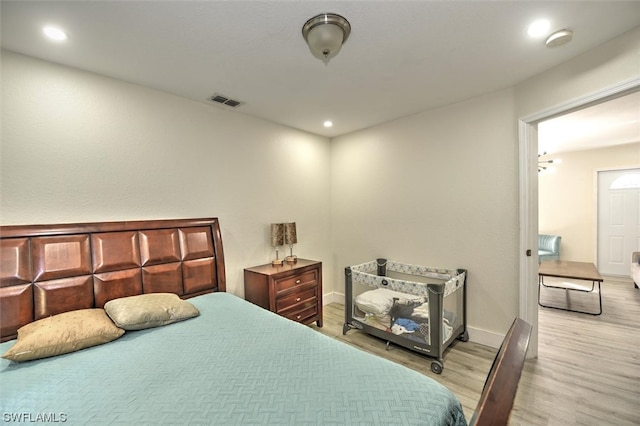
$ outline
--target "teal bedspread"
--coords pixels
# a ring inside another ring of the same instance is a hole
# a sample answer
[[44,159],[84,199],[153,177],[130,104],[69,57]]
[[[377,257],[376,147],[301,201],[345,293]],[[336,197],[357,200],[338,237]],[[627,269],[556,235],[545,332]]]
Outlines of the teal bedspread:
[[[216,293],[189,299],[202,312],[199,317],[159,328],[129,332],[116,341],[62,356],[17,364],[2,359],[0,365],[0,410],[3,422],[33,423],[43,421],[71,424],[261,424],[276,425],[383,424],[466,425],[460,402],[446,388],[430,378],[402,366],[351,347],[304,326],[282,318],[227,293]],[[13,341],[0,344],[0,351],[5,352]]]

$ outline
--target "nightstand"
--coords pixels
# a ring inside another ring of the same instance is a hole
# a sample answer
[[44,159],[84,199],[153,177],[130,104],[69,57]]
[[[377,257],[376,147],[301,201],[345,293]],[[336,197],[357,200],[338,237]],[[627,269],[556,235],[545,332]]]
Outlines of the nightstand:
[[244,269],[244,278],[245,299],[255,304],[292,320],[306,324],[316,321],[318,326],[322,328],[322,262],[305,259],[299,259],[294,263],[285,263],[279,266],[275,266],[271,263]]

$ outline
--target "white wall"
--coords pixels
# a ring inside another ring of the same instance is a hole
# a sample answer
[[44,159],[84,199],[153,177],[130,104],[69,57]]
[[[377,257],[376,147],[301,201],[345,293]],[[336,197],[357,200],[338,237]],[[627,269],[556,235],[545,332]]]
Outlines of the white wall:
[[224,241],[229,292],[244,295],[242,268],[269,262],[274,254],[268,243],[268,226],[273,221],[297,221],[300,243],[293,249],[298,256],[324,260],[325,271],[332,271],[330,251],[330,213],[327,207],[330,201],[330,143],[327,139],[139,86],[4,51],[2,55],[2,128],[0,221],[2,225],[191,217],[219,217]]
[[514,318],[517,314],[518,288],[517,248],[518,240],[518,174],[517,169],[518,147],[513,136],[516,132],[512,90],[507,89],[443,108],[404,118],[371,129],[334,139],[332,153],[334,250],[336,270],[335,281],[344,280],[344,267],[383,257],[403,262],[429,266],[468,269],[468,322],[474,328],[484,330],[502,330],[504,317]]
[[562,163],[554,166],[553,173],[541,173],[539,177],[539,232],[545,234],[562,235],[561,250],[561,260],[597,263],[597,251],[596,196],[597,184],[596,177],[598,170],[623,167],[640,167],[640,142],[611,147],[562,153],[553,156],[561,159]]

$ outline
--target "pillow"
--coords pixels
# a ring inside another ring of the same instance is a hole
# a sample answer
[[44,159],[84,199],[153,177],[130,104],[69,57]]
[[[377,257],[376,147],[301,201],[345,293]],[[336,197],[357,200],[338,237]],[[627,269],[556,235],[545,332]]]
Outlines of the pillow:
[[111,300],[104,305],[105,310],[109,316],[117,326],[126,330],[138,330],[165,325],[198,316],[199,312],[197,308],[190,303],[179,298],[176,294],[168,293],[150,293],[145,294],[115,299]]
[[1,357],[17,362],[49,357],[76,351],[85,348],[109,342],[119,338],[125,331],[115,326],[103,309],[84,309],[59,314],[32,322],[18,329],[18,335],[17,342]]
[[378,316],[387,314],[393,305],[393,298],[397,298],[402,301],[415,300],[419,300],[423,297],[395,291],[383,288],[378,288],[378,289],[367,291],[357,296],[354,301],[358,308],[364,312],[370,314],[378,315]]

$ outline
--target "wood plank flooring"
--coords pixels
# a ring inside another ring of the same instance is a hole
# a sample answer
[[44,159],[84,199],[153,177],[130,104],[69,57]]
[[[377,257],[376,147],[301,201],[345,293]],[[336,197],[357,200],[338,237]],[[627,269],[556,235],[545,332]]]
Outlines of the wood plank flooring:
[[[640,425],[640,290],[634,288],[630,279],[606,277],[602,287],[603,313],[597,316],[545,308],[539,308],[539,357],[526,362],[509,425]],[[437,375],[430,371],[430,358],[396,346],[386,350],[386,342],[354,329],[343,336],[344,306],[339,304],[331,304],[324,307],[324,327],[316,329],[325,334],[359,348],[397,362],[431,377],[447,386],[461,401],[467,420],[471,419],[496,350],[476,343],[456,341],[445,353],[443,374]],[[565,294],[565,290],[544,289],[542,295],[544,302],[560,305],[567,302],[589,309],[597,304],[595,294]]]

